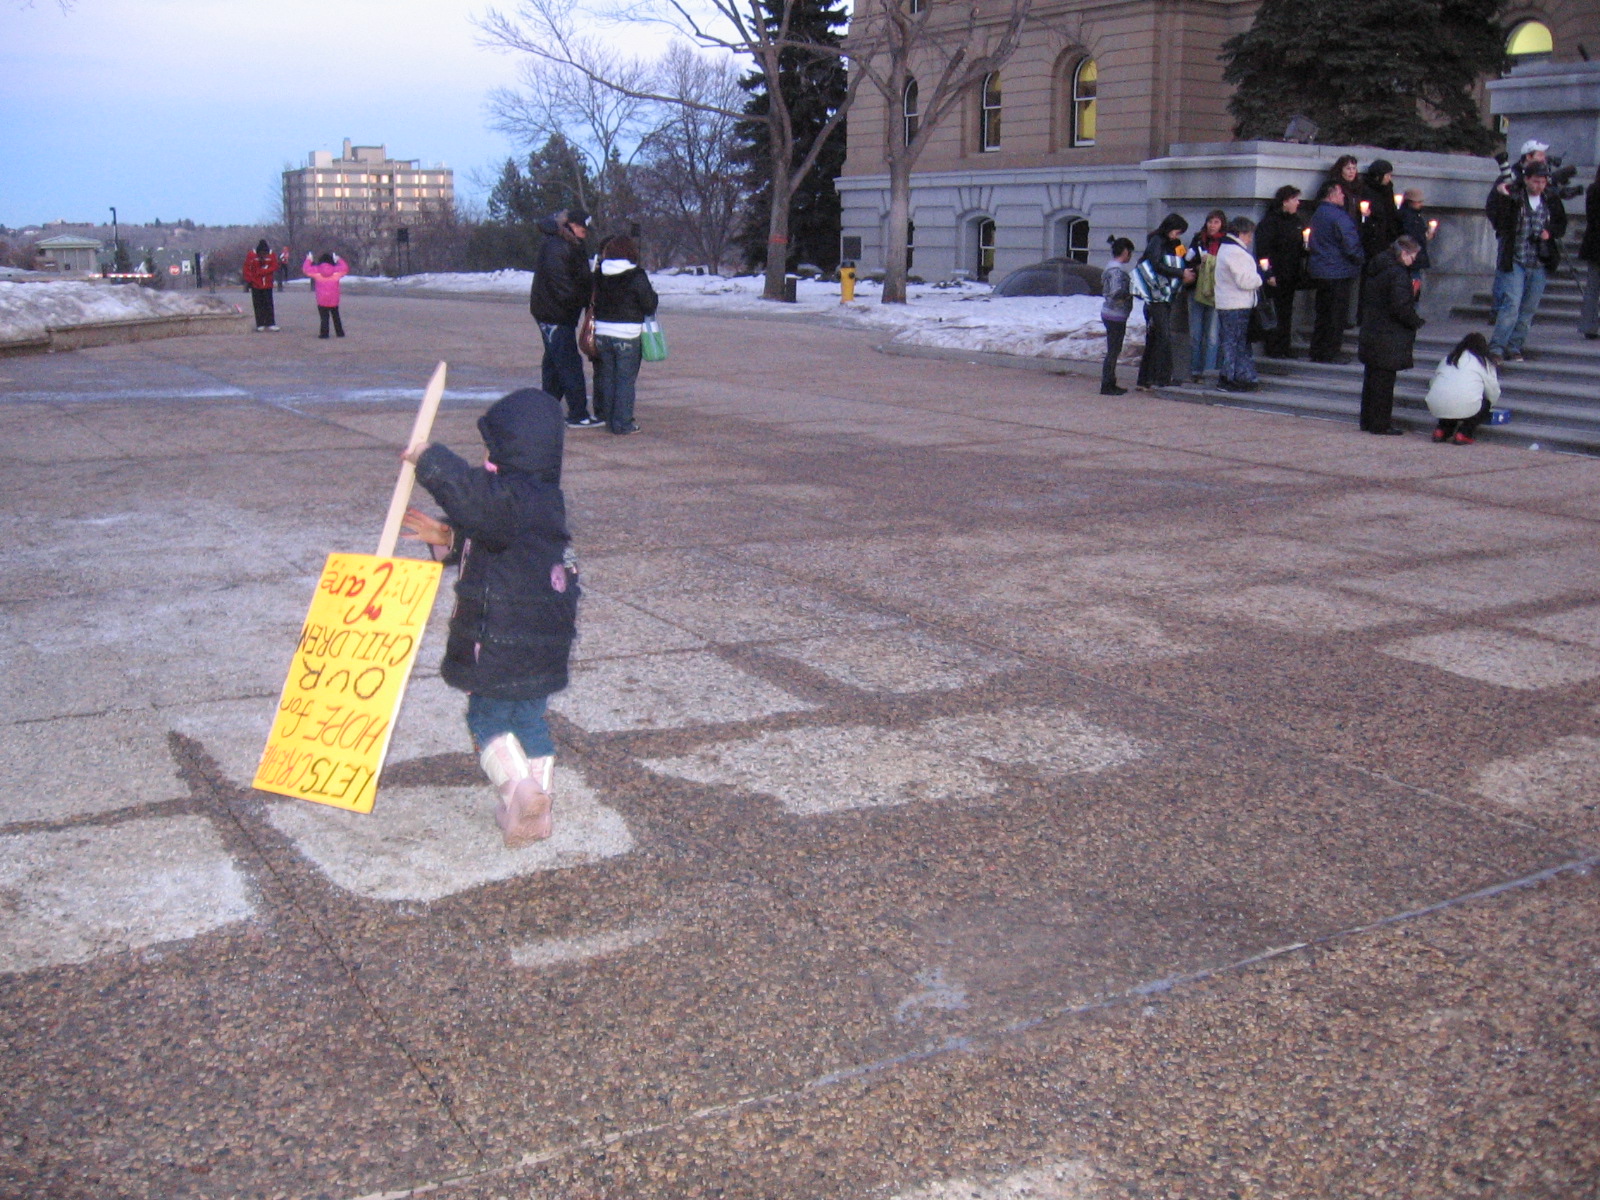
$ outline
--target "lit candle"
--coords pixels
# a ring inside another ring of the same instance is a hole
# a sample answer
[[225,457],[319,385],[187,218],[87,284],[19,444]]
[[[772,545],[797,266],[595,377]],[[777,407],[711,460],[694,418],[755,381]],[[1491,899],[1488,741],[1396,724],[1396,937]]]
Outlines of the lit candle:
[[1428,231],[1430,235],[1436,232],[1440,222],[1436,219],[1430,219],[1427,225]]
[[1394,202],[1397,209],[1403,205],[1404,199],[1404,193],[1394,193],[1393,196]]
[[1311,234],[1310,226],[1303,228],[1302,235],[1303,243],[1308,247]]
[[1370,213],[1371,206],[1369,201],[1363,199],[1359,204],[1360,211],[1363,218],[1367,217]]
[[1269,269],[1269,260],[1264,257],[1258,260],[1260,269],[1264,271]]

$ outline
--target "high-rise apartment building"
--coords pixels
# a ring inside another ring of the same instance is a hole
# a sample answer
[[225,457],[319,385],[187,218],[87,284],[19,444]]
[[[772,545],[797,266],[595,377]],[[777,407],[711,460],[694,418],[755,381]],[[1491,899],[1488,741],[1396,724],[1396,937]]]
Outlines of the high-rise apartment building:
[[284,214],[289,228],[358,222],[396,228],[410,223],[425,214],[443,212],[453,204],[453,172],[441,164],[424,169],[418,160],[389,159],[385,146],[356,146],[345,138],[341,156],[335,158],[330,151],[311,151],[306,166],[283,172]]

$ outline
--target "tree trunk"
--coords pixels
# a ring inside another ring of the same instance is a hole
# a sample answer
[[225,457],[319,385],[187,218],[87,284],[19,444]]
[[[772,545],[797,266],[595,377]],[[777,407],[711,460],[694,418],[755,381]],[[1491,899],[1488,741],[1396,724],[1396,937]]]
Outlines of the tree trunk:
[[902,153],[891,156],[889,164],[890,190],[889,209],[886,232],[888,243],[885,248],[885,274],[880,303],[907,303],[907,247],[909,227],[911,162],[909,154]]
[[763,298],[770,300],[782,300],[784,296],[784,282],[787,271],[788,237],[791,196],[788,157],[782,162],[774,161],[772,165],[771,199]]

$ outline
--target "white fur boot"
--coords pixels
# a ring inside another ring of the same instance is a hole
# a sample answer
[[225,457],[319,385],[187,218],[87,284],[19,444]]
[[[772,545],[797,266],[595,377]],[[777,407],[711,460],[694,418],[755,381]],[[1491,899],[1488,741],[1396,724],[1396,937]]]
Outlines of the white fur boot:
[[546,756],[531,764],[514,733],[506,733],[492,740],[484,747],[480,759],[482,768],[499,791],[496,819],[508,848],[516,849],[550,837],[552,830],[552,798],[549,790],[553,777],[553,756]]

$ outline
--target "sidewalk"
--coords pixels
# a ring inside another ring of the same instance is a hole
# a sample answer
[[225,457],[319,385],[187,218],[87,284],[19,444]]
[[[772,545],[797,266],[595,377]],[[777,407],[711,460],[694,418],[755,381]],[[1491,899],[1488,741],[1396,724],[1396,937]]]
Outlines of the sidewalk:
[[179,339],[0,362],[3,646],[0,723],[0,1197],[375,1197],[715,1197],[789,1199],[1583,1196],[1600,1173],[1600,931],[1600,461],[1523,450],[1368,437],[1335,423],[1096,392],[1097,380],[874,353],[871,335],[800,323],[667,314],[672,358],[641,376],[638,437],[572,432],[564,477],[586,592],[573,686],[553,704],[559,754],[556,839],[515,855],[501,850],[454,696],[436,677],[448,600],[441,598],[371,817],[270,797],[248,787],[316,575],[329,551],[372,551],[420,389],[437,358],[452,364],[437,436],[470,455],[486,402],[537,377],[537,332],[516,306],[352,296],[343,341],[318,342],[309,297],[279,297],[283,334]]

